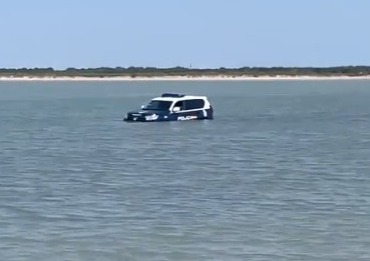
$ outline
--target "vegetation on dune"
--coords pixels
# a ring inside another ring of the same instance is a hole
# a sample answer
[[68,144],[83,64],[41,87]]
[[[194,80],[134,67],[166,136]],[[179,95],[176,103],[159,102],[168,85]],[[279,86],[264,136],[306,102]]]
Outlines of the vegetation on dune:
[[194,77],[205,76],[224,76],[228,77],[249,76],[253,77],[266,76],[365,76],[370,75],[370,66],[340,66],[338,67],[251,67],[231,68],[205,69],[197,69],[181,67],[164,68],[146,67],[131,67],[125,68],[121,67],[111,68],[107,67],[93,68],[84,68],[80,69],[74,68],[69,68],[61,70],[56,70],[52,68],[28,68],[12,69],[0,68],[0,77],[115,77],[119,76],[140,77],[182,76]]

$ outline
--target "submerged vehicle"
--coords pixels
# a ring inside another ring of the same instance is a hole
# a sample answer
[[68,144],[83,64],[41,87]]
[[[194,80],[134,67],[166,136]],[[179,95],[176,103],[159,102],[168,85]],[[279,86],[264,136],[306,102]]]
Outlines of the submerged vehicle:
[[127,122],[147,122],[170,121],[197,120],[213,119],[213,108],[206,96],[196,96],[179,94],[165,93],[159,97],[153,98],[148,104],[141,106],[141,110],[131,111],[126,114],[123,120]]

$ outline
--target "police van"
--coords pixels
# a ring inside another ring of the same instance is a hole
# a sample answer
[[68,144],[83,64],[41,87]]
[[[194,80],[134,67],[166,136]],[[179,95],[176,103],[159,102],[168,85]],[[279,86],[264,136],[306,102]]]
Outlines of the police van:
[[147,122],[170,121],[199,120],[209,120],[213,119],[213,108],[206,96],[185,95],[181,94],[165,93],[159,97],[153,98],[148,104],[141,106],[141,109],[136,111],[131,111],[126,114],[123,120],[127,122]]

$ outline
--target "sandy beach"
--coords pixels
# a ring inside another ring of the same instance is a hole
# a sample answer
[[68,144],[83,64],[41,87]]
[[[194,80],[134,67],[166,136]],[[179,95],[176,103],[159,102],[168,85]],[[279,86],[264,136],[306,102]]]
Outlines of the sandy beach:
[[315,80],[313,81],[322,80],[370,80],[370,76],[321,76],[296,76],[298,77],[290,76],[278,76],[274,77],[266,76],[257,77],[245,76],[238,76],[234,77],[226,76],[201,76],[197,77],[187,76],[174,76],[152,77],[138,77],[121,76],[117,77],[0,77],[0,81],[266,81],[289,80]]

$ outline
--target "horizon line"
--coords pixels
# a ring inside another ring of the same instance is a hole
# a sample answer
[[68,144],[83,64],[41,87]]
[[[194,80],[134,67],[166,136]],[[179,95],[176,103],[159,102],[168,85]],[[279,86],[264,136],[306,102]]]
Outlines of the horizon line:
[[324,66],[280,66],[277,65],[273,66],[251,66],[229,67],[220,66],[218,67],[198,67],[174,66],[160,67],[152,66],[110,66],[88,67],[75,67],[71,66],[62,68],[55,68],[51,66],[46,66],[42,67],[38,66],[30,67],[0,67],[0,70],[31,70],[44,69],[58,71],[64,71],[73,69],[77,70],[98,69],[133,69],[137,68],[144,69],[174,69],[174,68],[190,70],[230,70],[247,69],[245,68],[254,69],[277,69],[275,68],[284,69],[304,69],[308,68],[313,69],[319,69],[342,68],[353,68],[366,67],[370,68],[370,65],[346,65]]

